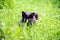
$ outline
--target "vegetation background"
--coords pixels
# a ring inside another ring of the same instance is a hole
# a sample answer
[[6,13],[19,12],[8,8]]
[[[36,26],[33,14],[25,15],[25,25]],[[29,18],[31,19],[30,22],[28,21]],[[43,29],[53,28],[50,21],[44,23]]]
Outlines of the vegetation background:
[[[60,40],[60,0],[0,0],[0,40]],[[34,12],[38,13],[39,17],[39,20],[35,21],[37,22],[32,26],[28,26],[30,27],[26,26],[26,24],[23,24],[23,26],[18,26],[18,22],[19,22],[21,18],[21,14],[22,10],[26,11],[27,12]]]

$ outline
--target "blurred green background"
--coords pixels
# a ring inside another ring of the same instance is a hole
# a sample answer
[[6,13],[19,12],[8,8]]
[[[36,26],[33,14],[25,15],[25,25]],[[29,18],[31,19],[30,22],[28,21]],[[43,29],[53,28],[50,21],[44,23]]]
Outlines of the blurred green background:
[[[60,0],[0,0],[0,40],[60,40]],[[21,18],[21,14],[22,10],[28,12],[34,12],[38,13],[39,17],[39,18],[33,26],[28,26],[25,24],[22,25],[24,26],[18,26],[18,24]]]

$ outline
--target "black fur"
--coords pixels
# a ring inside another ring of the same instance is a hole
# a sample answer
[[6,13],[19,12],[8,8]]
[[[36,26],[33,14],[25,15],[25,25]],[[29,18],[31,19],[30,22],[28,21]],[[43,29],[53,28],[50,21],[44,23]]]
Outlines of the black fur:
[[31,25],[36,21],[34,20],[38,20],[38,14],[34,13],[35,12],[29,13],[31,12],[26,12],[22,11],[22,16],[21,23],[23,23],[24,22],[25,24],[28,19],[27,26]]

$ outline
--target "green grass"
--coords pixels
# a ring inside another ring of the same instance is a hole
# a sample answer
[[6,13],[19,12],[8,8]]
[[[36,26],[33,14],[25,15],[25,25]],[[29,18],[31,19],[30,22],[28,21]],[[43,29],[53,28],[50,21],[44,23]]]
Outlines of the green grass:
[[[7,1],[3,1],[5,4],[3,6],[2,2],[1,0],[0,4],[1,3],[0,5],[2,5],[1,7],[4,9],[0,9],[0,31],[1,29],[0,34],[0,40],[3,40],[4,37],[4,40],[60,40],[60,11],[59,13],[60,9],[59,10],[58,6],[53,5],[53,2],[55,1],[50,0],[52,1],[48,0],[37,0],[39,1],[35,0],[5,0]],[[22,10],[28,12],[34,12],[38,13],[39,17],[39,18],[33,26],[28,26],[25,24],[22,25],[24,26],[18,26],[18,24],[21,18],[21,14]]]

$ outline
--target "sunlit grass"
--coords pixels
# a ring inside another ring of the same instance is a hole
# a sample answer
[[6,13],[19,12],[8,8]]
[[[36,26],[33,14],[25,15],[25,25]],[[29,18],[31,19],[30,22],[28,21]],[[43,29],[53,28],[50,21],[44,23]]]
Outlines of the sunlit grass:
[[[60,30],[60,20],[59,17],[60,19],[60,14],[57,7],[54,7],[54,6],[50,0],[49,1],[47,0],[48,1],[42,0],[43,1],[39,0],[40,1],[34,0],[28,0],[30,1],[24,0],[25,1],[21,0],[13,0],[11,1],[13,2],[9,2],[12,0],[9,0],[6,2],[5,0],[5,6],[4,4],[3,9],[0,9],[0,26],[4,33],[5,39],[6,40],[59,40],[59,38],[60,36],[57,36],[59,35],[60,35],[60,34],[58,34],[58,35],[57,34]],[[25,24],[24,23],[22,27],[22,25],[18,26],[18,24],[21,18],[21,14],[22,10],[28,12],[34,12],[38,13],[39,17],[39,18],[33,26],[28,26]],[[11,4],[10,5],[10,3],[11,3]],[[57,39],[57,37],[58,37],[58,38]]]

